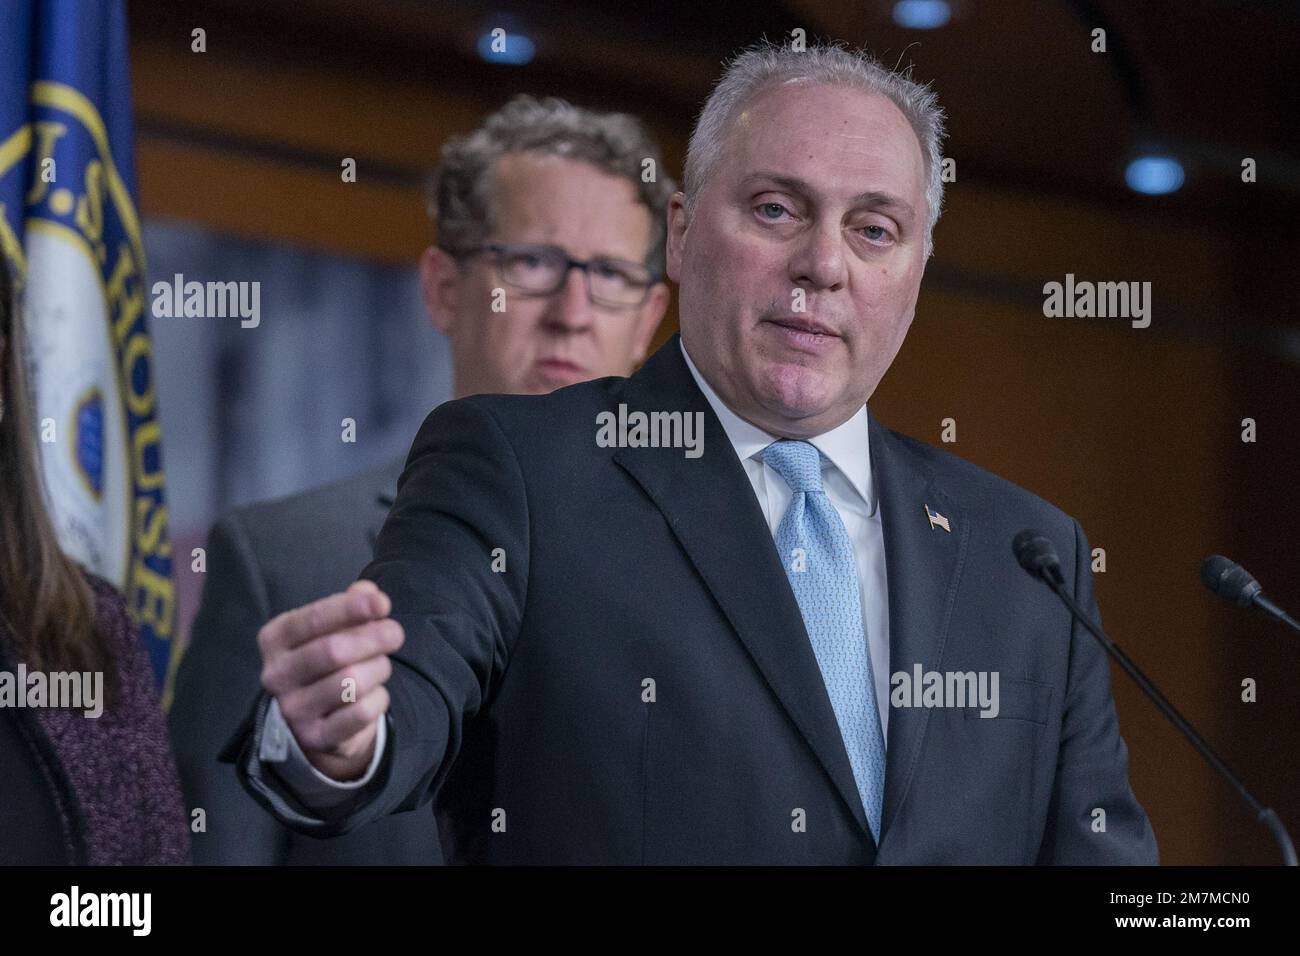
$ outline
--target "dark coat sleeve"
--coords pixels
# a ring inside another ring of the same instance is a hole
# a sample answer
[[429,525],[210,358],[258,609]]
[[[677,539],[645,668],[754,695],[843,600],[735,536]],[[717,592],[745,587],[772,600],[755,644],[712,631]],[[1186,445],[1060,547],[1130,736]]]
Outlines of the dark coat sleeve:
[[[227,757],[236,760],[243,785],[269,810],[294,830],[322,837],[347,832],[387,814],[428,804],[445,778],[460,749],[466,722],[478,713],[503,673],[523,615],[529,569],[528,502],[523,475],[508,439],[488,409],[476,399],[443,403],[428,416],[416,437],[396,499],[376,543],[374,558],[360,576],[374,581],[392,598],[393,616],[405,629],[405,646],[393,656],[394,671],[387,684],[391,699],[387,748],[375,779],[345,804],[325,811],[303,805],[256,756],[268,697],[263,694],[227,748]],[[493,551],[504,549],[507,571],[492,571]]]
[[[1128,781],[1128,751],[1119,731],[1117,713],[1110,687],[1110,659],[1097,640],[1076,620],[1071,631],[1067,684],[1057,768],[1045,834],[1036,862],[1043,864],[1090,865],[1159,864],[1159,856],[1154,832]],[[1091,552],[1082,528],[1075,522],[1075,576],[1072,592],[1082,611],[1100,625],[1100,613],[1093,591]]]

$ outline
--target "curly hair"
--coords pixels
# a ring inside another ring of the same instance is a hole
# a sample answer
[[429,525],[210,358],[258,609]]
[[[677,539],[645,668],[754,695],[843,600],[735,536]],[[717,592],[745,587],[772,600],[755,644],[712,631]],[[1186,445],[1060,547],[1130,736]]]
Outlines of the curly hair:
[[[434,174],[428,209],[438,229],[438,245],[452,253],[481,244],[493,228],[492,175],[497,161],[506,154],[528,153],[579,160],[632,183],[638,199],[651,213],[651,236],[645,264],[659,277],[664,271],[667,206],[677,186],[663,171],[660,150],[640,120],[626,113],[597,113],[559,99],[518,95],[488,117],[471,133],[450,139],[443,147],[441,162]],[[646,160],[653,160],[654,176],[648,183],[641,174]]]

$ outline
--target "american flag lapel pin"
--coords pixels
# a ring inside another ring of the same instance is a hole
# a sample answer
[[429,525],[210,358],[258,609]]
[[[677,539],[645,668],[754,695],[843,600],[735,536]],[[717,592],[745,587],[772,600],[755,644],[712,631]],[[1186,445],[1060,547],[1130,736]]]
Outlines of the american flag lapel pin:
[[951,529],[947,518],[931,508],[928,503],[924,505],[926,515],[932,530],[936,527],[940,527],[946,532],[951,533]]

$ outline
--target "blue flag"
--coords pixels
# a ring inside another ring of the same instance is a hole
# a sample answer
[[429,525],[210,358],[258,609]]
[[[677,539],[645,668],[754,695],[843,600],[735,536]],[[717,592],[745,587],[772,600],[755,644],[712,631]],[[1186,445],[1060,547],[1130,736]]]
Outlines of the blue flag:
[[43,468],[53,517],[62,547],[74,559],[120,588],[138,626],[160,688],[168,678],[176,616],[159,422],[146,313],[143,246],[136,207],[125,11],[119,0],[0,0],[0,246],[21,289]]

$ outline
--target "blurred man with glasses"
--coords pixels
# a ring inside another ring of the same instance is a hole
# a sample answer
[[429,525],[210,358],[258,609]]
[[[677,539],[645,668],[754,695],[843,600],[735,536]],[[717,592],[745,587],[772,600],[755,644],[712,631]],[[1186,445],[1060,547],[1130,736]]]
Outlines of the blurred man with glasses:
[[[660,153],[640,122],[625,114],[597,114],[556,100],[519,96],[469,134],[446,143],[429,202],[439,238],[420,258],[421,293],[433,324],[451,340],[454,398],[483,393],[541,394],[593,378],[628,375],[645,356],[670,297],[664,276],[666,209],[676,185],[663,174]],[[394,461],[372,473],[293,497],[237,510],[215,525],[208,542],[206,586],[177,682],[169,721],[188,809],[202,808],[205,830],[193,834],[195,863],[421,864],[442,862],[435,820],[426,812],[397,814],[344,836],[323,841],[299,836],[272,818],[239,786],[233,766],[218,763],[218,753],[258,694],[261,663],[255,636],[262,625],[279,614],[346,588],[371,558],[371,546],[392,502],[404,461]]]

